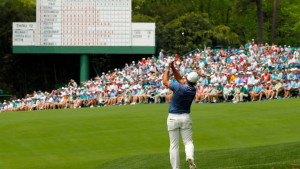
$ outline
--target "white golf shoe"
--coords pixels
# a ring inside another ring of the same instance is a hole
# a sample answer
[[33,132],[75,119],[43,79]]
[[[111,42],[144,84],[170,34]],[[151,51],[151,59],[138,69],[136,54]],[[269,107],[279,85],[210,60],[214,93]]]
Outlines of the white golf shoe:
[[188,162],[190,169],[196,169],[196,165],[194,163],[192,159],[188,158],[185,160]]

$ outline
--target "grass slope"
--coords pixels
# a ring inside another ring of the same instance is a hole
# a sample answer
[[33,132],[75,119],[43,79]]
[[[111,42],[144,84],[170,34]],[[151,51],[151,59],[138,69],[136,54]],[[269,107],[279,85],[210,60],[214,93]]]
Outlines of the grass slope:
[[[0,113],[0,169],[26,169],[30,168],[39,169],[71,169],[126,168],[170,168],[168,153],[169,143],[166,123],[168,104],[142,105],[64,110]],[[263,168],[274,165],[285,168],[290,163],[295,162],[299,159],[300,125],[300,119],[299,98],[286,100],[237,104],[193,104],[192,109],[193,126],[197,165],[206,168]],[[179,148],[184,151],[182,143]]]
[[[195,160],[197,167],[207,169],[221,168],[236,169],[234,168],[246,169],[277,168],[291,168],[297,165],[292,165],[295,164],[300,165],[300,142],[295,142],[293,143],[288,143],[273,145],[254,147],[247,148],[227,149],[216,150],[198,151],[195,152]],[[136,156],[127,157],[113,160],[106,163],[97,168],[102,169],[121,168],[124,169],[149,169],[166,168],[170,168],[170,164],[165,161],[169,160],[169,153],[157,153],[155,154],[151,154]],[[181,168],[187,168],[187,165],[185,161],[185,155],[182,151],[180,155],[181,159]]]

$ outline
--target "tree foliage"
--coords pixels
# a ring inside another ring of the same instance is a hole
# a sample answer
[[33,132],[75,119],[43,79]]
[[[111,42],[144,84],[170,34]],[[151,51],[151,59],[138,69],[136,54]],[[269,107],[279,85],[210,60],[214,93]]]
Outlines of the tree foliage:
[[[133,14],[138,15],[149,16],[155,19],[157,25],[158,45],[159,48],[169,47],[169,41],[164,39],[173,35],[172,39],[174,39],[173,43],[182,43],[177,39],[180,37],[180,31],[186,29],[183,24],[177,23],[176,30],[178,31],[166,32],[164,27],[169,27],[182,20],[193,13],[193,15],[205,17],[210,25],[210,33],[212,33],[218,29],[224,29],[226,25],[232,34],[237,39],[233,41],[234,38],[228,41],[229,33],[223,34],[218,33],[219,40],[213,36],[208,37],[208,39],[203,39],[202,43],[197,43],[197,45],[205,43],[208,45],[238,45],[238,43],[244,43],[253,38],[258,41],[258,26],[257,1],[262,2],[262,8],[263,16],[261,28],[259,30],[264,31],[261,33],[264,42],[270,42],[270,38],[272,25],[273,4],[274,0],[191,0],[151,0],[147,1],[143,0],[133,0]],[[300,45],[299,34],[299,28],[300,14],[299,16],[300,1],[288,0],[278,0],[278,7],[276,23],[275,43],[283,44]],[[193,40],[193,45],[188,47],[183,47],[183,45],[177,44],[170,49],[184,49],[188,50],[193,47],[195,40]],[[197,27],[192,27],[193,34],[199,34],[199,30],[193,29]],[[220,40],[220,36],[225,36],[228,40]],[[201,34],[205,34],[207,30],[202,30]],[[187,35],[187,39],[191,36]],[[175,32],[179,33],[175,35]]]

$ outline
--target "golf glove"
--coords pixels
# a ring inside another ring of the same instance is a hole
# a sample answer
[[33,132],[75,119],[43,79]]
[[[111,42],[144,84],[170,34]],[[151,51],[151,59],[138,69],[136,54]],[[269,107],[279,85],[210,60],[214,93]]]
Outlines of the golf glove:
[[170,67],[168,63],[166,63],[165,66],[165,71],[169,71],[170,69]]

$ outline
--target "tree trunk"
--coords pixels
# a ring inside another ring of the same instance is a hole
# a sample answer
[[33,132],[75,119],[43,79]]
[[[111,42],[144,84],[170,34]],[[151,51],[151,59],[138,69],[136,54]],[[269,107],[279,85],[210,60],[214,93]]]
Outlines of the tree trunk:
[[209,0],[207,8],[208,18],[209,18],[209,22],[211,22],[210,18],[211,19],[210,9],[211,1],[212,0]]
[[271,38],[270,37],[271,41],[271,45],[272,44],[275,42],[275,38],[276,24],[276,20],[277,10],[278,0],[274,0],[273,13],[272,23]]
[[258,26],[257,24],[258,34],[258,43],[263,43],[263,13],[262,4],[262,0],[256,0],[257,12]]
[[201,14],[202,13],[204,12],[204,7],[203,0],[198,0],[200,1],[199,6]]
[[229,6],[227,10],[226,21],[226,26],[228,26],[229,22],[229,18],[230,8]]

